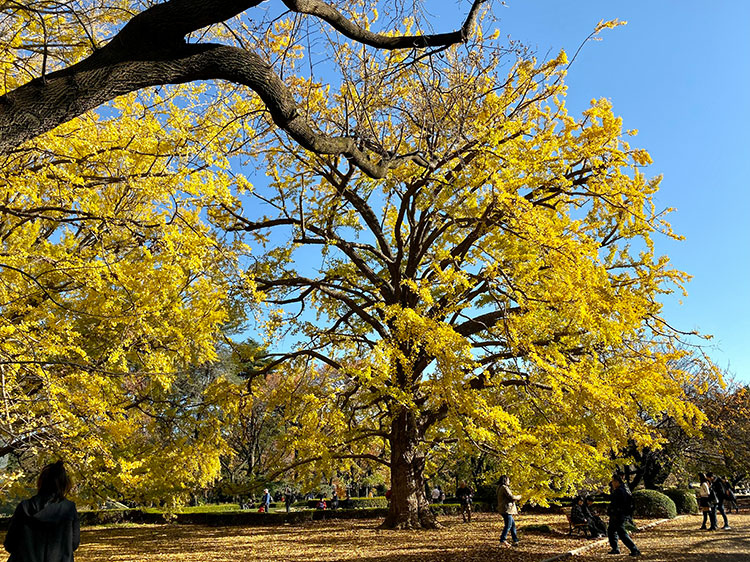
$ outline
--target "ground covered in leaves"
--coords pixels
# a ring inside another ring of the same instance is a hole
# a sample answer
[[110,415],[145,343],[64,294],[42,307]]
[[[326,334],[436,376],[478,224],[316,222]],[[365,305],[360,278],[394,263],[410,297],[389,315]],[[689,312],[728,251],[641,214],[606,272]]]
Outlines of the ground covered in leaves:
[[[336,562],[354,560],[370,562],[484,562],[488,561],[537,562],[588,544],[592,548],[571,560],[582,562],[617,558],[607,555],[608,547],[598,541],[566,537],[567,525],[563,515],[521,515],[518,519],[521,542],[518,547],[500,548],[498,542],[503,520],[496,514],[477,514],[471,525],[461,522],[460,517],[442,516],[443,530],[415,532],[378,530],[375,520],[322,521],[298,526],[266,527],[222,527],[155,525],[88,528],[82,532],[82,544],[76,555],[77,562],[137,562],[234,562],[238,560],[301,562]],[[678,519],[635,534],[634,538],[644,554],[642,560],[689,562],[750,562],[750,514],[731,515],[732,531],[699,532],[700,518],[694,515]],[[523,531],[523,527],[549,525],[554,533]],[[636,521],[641,526],[649,521]]]

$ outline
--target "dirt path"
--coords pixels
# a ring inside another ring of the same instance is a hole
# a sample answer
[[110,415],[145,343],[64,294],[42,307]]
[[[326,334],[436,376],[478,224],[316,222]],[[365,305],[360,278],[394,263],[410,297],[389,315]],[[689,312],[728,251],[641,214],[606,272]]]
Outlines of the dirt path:
[[[644,555],[638,560],[680,562],[750,562],[750,514],[744,513],[738,515],[730,514],[729,519],[732,530],[711,532],[699,530],[701,520],[700,516],[690,516],[659,525],[643,532],[634,534],[633,538]],[[603,560],[624,560],[630,557],[608,556],[609,546],[598,546],[582,555],[569,559],[576,562],[591,562]]]

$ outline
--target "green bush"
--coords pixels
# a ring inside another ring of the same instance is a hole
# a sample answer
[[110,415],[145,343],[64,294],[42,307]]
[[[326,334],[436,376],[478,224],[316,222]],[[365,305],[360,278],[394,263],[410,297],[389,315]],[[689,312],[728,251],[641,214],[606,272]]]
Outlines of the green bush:
[[[381,508],[388,508],[388,501],[385,497],[379,496],[374,497],[354,497],[347,500],[343,498],[339,498],[339,509],[345,509]],[[296,507],[315,509],[319,501],[317,498],[312,500],[304,500],[293,504]],[[330,497],[324,498],[329,510],[330,508]]]
[[641,517],[676,518],[677,510],[674,501],[664,494],[655,490],[638,490],[633,493],[634,507],[635,514]]
[[[458,503],[436,503],[434,504],[430,504],[430,508],[437,514],[452,515],[461,514],[461,505]],[[472,507],[472,512],[487,512],[492,511],[492,505],[484,502],[473,502]]]
[[460,514],[461,510],[461,506],[457,503],[436,503],[430,505],[430,509],[437,514],[449,515],[453,515]]
[[682,514],[694,514],[698,512],[698,505],[695,492],[687,489],[675,489],[667,489],[663,493],[675,502],[677,513]]

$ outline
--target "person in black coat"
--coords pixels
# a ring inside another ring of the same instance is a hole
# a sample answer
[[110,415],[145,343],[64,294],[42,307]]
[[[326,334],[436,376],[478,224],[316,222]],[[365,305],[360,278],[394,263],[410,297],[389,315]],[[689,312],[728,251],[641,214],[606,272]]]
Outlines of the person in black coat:
[[584,501],[583,512],[589,523],[590,527],[593,531],[593,536],[599,537],[603,537],[607,535],[607,527],[597,513],[594,507],[594,498],[591,496],[587,496]]
[[593,538],[597,538],[601,535],[603,538],[604,532],[600,533],[600,529],[596,525],[595,521],[591,518],[590,513],[585,503],[585,498],[582,496],[577,496],[573,501],[571,508],[570,517],[571,523],[576,526],[581,525],[587,525],[587,531],[589,536]]
[[11,519],[4,543],[4,547],[10,554],[9,562],[74,562],[74,553],[80,542],[80,529],[78,516],[75,503],[64,498],[72,487],[62,460],[43,467],[37,481],[37,495],[20,503],[17,507]]
[[713,520],[716,521],[717,517],[717,511],[723,516],[723,530],[730,530],[731,528],[729,524],[724,504],[727,499],[727,486],[720,476],[715,476],[710,472],[706,474],[706,476],[710,482],[710,486],[714,493],[716,498],[716,504],[710,507],[713,511]]
[[630,494],[623,484],[622,477],[618,474],[614,474],[611,483],[612,490],[608,510],[609,517],[608,536],[611,549],[610,554],[619,554],[618,536],[623,543],[630,551],[630,556],[639,556],[641,553],[624,528],[624,524],[626,520],[632,513],[632,499]]
[[472,489],[467,485],[465,481],[461,481],[458,488],[456,490],[456,497],[458,498],[461,508],[462,517],[464,522],[471,522],[471,512],[473,493]]

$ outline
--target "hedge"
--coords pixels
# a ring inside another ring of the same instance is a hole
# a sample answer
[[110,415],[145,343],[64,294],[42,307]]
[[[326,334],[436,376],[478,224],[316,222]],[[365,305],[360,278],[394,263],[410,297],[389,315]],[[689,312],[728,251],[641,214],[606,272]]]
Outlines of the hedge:
[[[334,519],[354,519],[385,518],[388,512],[386,498],[357,498],[360,506],[369,503],[376,506],[331,510],[305,509],[288,513],[280,512],[260,513],[254,510],[243,510],[175,513],[169,514],[150,509],[124,509],[93,511],[85,510],[79,511],[80,522],[84,526],[131,523],[138,524],[164,524],[169,523],[191,525],[220,526],[271,526],[312,521]],[[430,508],[437,514],[452,515],[460,513],[460,504],[431,504]],[[482,502],[474,502],[472,509],[476,512],[492,511],[493,505]],[[0,530],[7,529],[11,517],[0,517]]]
[[[344,508],[345,504],[347,509],[374,508],[388,508],[388,500],[382,496],[370,497],[358,497],[346,499],[339,498],[339,508]],[[314,499],[312,500],[303,500],[294,504],[295,507],[305,507],[315,509],[320,499]],[[330,509],[330,498],[325,498],[326,504]]]
[[[429,505],[431,509],[438,514],[451,515],[456,515],[461,513],[461,503],[436,503]],[[472,512],[488,512],[493,511],[493,505],[485,502],[473,502],[472,507]]]
[[643,489],[633,492],[634,510],[637,515],[643,517],[675,518],[677,514],[676,506],[674,501],[664,494],[655,490],[649,490]]
[[698,512],[698,503],[696,497],[695,492],[687,489],[682,489],[675,488],[663,491],[665,495],[672,499],[676,507],[677,513],[684,514],[694,514]]

